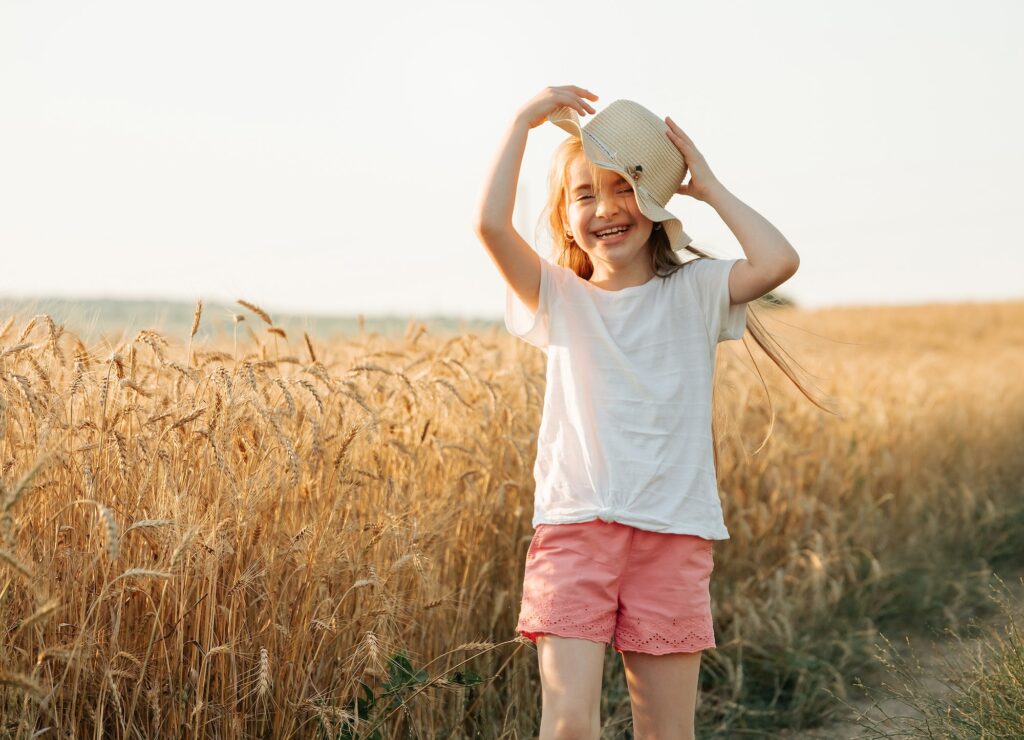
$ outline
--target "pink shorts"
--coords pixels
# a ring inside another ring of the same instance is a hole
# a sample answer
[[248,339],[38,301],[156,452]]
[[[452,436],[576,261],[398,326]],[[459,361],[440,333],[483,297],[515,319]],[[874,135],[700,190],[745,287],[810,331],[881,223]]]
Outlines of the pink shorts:
[[595,520],[565,524],[538,524],[527,552],[522,603],[516,631],[534,642],[543,633],[609,643],[613,639],[616,652],[633,651],[657,655],[675,652],[694,652],[716,647],[711,610],[709,584],[713,566],[712,541],[695,535],[654,532],[619,523]]

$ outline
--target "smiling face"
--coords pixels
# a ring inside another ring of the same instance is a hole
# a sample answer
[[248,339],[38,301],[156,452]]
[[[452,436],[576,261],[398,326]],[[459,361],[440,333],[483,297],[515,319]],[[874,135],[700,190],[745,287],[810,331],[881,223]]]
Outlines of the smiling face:
[[[590,166],[584,156],[577,156],[569,163],[565,209],[568,229],[572,234],[576,244],[590,257],[596,274],[619,270],[633,262],[638,256],[649,255],[648,244],[654,223],[641,212],[637,204],[631,182],[618,173],[610,170],[598,169],[599,183],[592,182]],[[602,237],[596,233],[617,225],[628,227],[625,232]]]

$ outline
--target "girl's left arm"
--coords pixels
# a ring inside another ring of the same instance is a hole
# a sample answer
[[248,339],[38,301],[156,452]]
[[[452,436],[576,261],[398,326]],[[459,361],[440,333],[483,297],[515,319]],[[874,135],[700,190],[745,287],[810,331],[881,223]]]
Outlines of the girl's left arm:
[[731,304],[745,303],[765,295],[791,277],[799,267],[799,255],[785,237],[766,219],[732,193],[717,179],[692,141],[670,118],[666,118],[669,129],[666,134],[681,152],[690,172],[690,181],[678,188],[677,193],[691,196],[712,206],[739,241],[746,258],[738,261],[731,271],[729,281]]

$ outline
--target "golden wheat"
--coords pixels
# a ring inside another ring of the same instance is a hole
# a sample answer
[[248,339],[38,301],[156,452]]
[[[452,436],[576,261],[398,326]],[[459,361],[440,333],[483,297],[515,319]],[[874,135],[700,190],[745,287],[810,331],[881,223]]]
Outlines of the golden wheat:
[[[318,721],[339,731],[367,690],[380,694],[399,650],[431,676],[381,728],[390,736],[502,726],[513,705],[517,734],[531,733],[540,708],[532,642],[513,637],[532,502],[532,462],[544,391],[544,355],[498,332],[437,338],[415,324],[398,340],[371,334],[319,345],[303,333],[309,360],[276,356],[277,331],[240,333],[235,351],[192,346],[203,307],[199,301],[189,336],[180,342],[149,328],[98,353],[44,314],[2,324],[0,355],[0,586],[6,630],[0,637],[0,701],[28,709],[10,723],[72,735],[162,736],[189,729],[223,737],[300,735]],[[745,703],[758,710],[758,685],[785,686],[777,720],[826,716],[848,677],[863,671],[879,629],[900,619],[958,619],[974,610],[989,574],[1019,551],[1021,515],[1013,486],[1024,472],[1017,448],[1024,393],[1006,368],[1024,365],[1024,304],[780,312],[791,350],[844,404],[844,417],[825,417],[769,366],[763,384],[734,342],[720,348],[716,412],[722,504],[732,539],[717,543],[712,592],[718,649],[708,652],[712,683],[702,692],[702,719],[741,734]],[[474,700],[450,674],[464,659],[475,674],[503,678],[474,687]],[[619,670],[611,674],[604,715],[627,712],[611,698],[628,696]],[[241,303],[275,330],[266,311]]]
[[256,305],[241,299],[240,298],[237,302],[241,305],[250,310],[262,319],[266,323],[273,326],[273,322],[268,313]]

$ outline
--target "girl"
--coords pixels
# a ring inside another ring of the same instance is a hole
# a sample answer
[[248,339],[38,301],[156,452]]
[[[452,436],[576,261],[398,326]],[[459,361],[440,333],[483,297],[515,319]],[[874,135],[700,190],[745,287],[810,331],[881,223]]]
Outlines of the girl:
[[[669,117],[663,120],[633,101],[617,100],[580,127],[579,116],[596,113],[589,101],[599,97],[581,86],[547,87],[516,111],[486,182],[475,227],[477,234],[507,282],[505,324],[511,333],[540,348],[547,357],[547,381],[535,465],[534,536],[528,548],[518,632],[536,643],[542,687],[541,738],[598,738],[604,645],[611,641],[624,662],[636,738],[692,738],[701,650],[715,647],[709,595],[713,540],[728,539],[717,490],[710,407],[716,343],[744,336],[748,303],[771,291],[795,273],[800,260],[794,249],[771,224],[720,184],[691,140]],[[514,196],[528,132],[548,119],[572,134],[556,151],[549,181],[548,217],[555,248],[552,261],[541,259],[512,227]],[[664,207],[673,194],[684,194],[713,206],[739,240],[747,259],[717,260],[692,247],[680,221]],[[776,362],[783,364],[753,322],[750,331]],[[675,252],[685,249],[698,257],[683,263]]]

